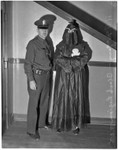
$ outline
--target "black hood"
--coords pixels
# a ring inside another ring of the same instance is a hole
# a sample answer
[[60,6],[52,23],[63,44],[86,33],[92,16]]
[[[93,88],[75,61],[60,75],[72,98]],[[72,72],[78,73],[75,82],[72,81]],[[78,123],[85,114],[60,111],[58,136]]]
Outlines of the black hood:
[[83,39],[82,34],[80,30],[79,25],[76,21],[77,20],[71,20],[73,21],[69,23],[66,28],[63,35],[63,40],[65,44],[69,46],[73,46],[77,45],[82,42]]

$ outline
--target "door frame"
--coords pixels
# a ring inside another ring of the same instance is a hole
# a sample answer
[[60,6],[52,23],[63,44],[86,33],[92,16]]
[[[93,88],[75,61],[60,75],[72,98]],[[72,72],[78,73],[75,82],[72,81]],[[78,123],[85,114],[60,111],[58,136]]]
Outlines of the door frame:
[[[10,77],[12,71],[14,70],[10,69],[14,67],[10,67],[14,64],[10,64],[10,58],[8,57],[14,55],[12,54],[13,48],[12,49],[13,43],[13,39],[11,39],[12,35],[12,16],[12,8],[13,2],[9,1],[2,1],[1,4],[1,72],[2,70],[1,75],[1,92],[2,96],[1,94],[2,101],[1,99],[2,107],[2,136],[7,128],[8,130],[8,128],[13,121],[13,88],[12,84],[13,84],[11,80],[9,80],[13,78]],[[11,35],[10,37],[8,36]]]
[[2,97],[2,135],[3,135],[5,131],[8,127],[8,118],[7,120],[8,116],[7,101],[8,101],[7,88],[7,73],[8,75],[7,66],[7,58],[5,53],[5,49],[7,44],[6,35],[6,27],[5,20],[6,14],[5,10],[6,6],[5,2],[1,2],[1,69],[2,67],[1,71],[2,69],[1,76],[2,77],[1,80],[2,85],[1,83],[2,88],[1,86],[2,92],[1,91]]

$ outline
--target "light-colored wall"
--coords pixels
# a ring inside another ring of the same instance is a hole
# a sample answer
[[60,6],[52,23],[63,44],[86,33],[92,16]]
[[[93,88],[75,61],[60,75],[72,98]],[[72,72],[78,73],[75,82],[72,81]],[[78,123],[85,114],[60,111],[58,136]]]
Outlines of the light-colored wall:
[[[28,1],[14,1],[13,4],[13,57],[16,58],[25,58],[26,48],[27,42],[31,39],[37,34],[36,27],[33,22],[38,19],[43,15],[50,13],[53,14],[53,13],[34,2]],[[110,117],[108,112],[109,108],[109,103],[107,103],[108,92],[105,91],[109,88],[108,87],[107,75],[113,68],[90,67],[90,100],[91,112],[91,116],[96,117],[108,118]],[[14,85],[13,106],[13,110],[14,114],[26,114],[27,112],[28,97],[26,81],[26,77],[24,73],[23,64],[17,64],[16,66],[15,64],[14,75]],[[90,35],[83,31],[82,32],[85,41],[89,41],[88,42],[93,51],[93,56],[91,60],[94,61],[115,61],[115,50],[113,50],[103,43],[96,39]],[[54,46],[55,46],[60,42],[65,28],[68,23],[64,20],[58,16],[56,15],[57,19],[54,25],[54,28],[52,33],[51,34],[52,40],[53,38]],[[112,94],[112,100],[114,103],[114,97]],[[114,77],[114,73],[112,70],[112,74]]]
[[86,12],[100,20],[110,26],[116,30],[117,28],[117,1],[71,1],[72,4],[80,8],[81,9],[85,10]]
[[116,107],[115,109],[116,103],[116,78],[115,73],[116,75],[116,70],[115,68],[107,67],[95,67],[91,66],[90,68],[89,66],[90,76],[90,86],[89,90],[90,96],[89,95],[90,101],[90,108],[92,117],[110,118],[115,118],[116,114]]

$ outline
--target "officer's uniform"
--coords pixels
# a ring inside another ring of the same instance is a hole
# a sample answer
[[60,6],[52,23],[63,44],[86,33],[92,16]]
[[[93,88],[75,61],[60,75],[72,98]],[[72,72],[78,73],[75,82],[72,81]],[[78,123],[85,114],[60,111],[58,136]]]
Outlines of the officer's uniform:
[[[45,126],[47,110],[48,110],[49,93],[49,89],[50,83],[49,85],[50,76],[50,72],[52,68],[52,53],[53,55],[52,42],[51,44],[48,36],[47,40],[48,41],[44,40],[38,36],[35,37],[35,38],[30,41],[29,42],[26,49],[27,49],[25,60],[24,68],[28,79],[28,84],[29,102],[28,106],[27,123],[27,132],[33,134],[35,134],[36,130],[38,130],[39,127],[43,127]],[[48,28],[49,26],[49,21],[50,19],[53,20],[53,21],[57,19],[53,16],[54,17],[47,16],[48,20],[41,18],[35,22],[35,25],[42,28]],[[36,83],[36,90],[34,90],[30,89],[29,85],[29,81],[33,81],[33,79]],[[44,24],[44,21],[46,22],[48,23]]]

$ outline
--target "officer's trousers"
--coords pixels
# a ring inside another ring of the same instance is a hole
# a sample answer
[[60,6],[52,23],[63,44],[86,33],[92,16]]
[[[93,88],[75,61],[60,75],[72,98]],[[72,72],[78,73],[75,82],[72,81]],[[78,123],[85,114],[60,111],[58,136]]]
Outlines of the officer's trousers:
[[42,75],[37,75],[35,74],[34,76],[37,87],[37,89],[35,90],[31,90],[29,86],[29,82],[28,85],[29,101],[28,105],[27,122],[27,132],[33,134],[35,134],[36,130],[38,130],[38,127],[44,127],[46,122],[46,117],[48,108],[49,96],[49,86],[50,82],[49,84],[50,73],[48,72],[49,73],[40,74]]

